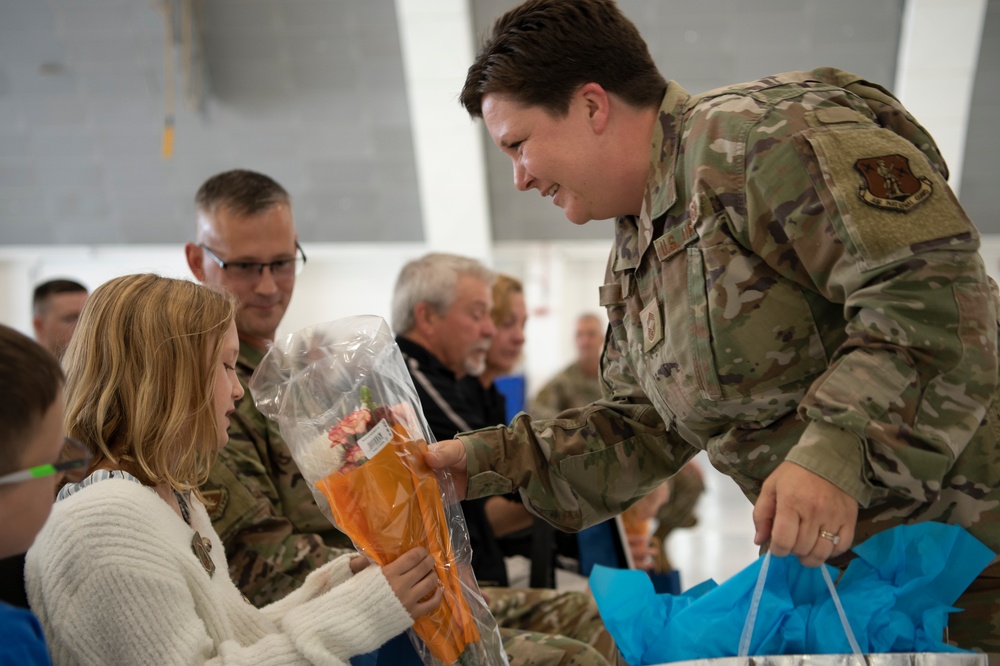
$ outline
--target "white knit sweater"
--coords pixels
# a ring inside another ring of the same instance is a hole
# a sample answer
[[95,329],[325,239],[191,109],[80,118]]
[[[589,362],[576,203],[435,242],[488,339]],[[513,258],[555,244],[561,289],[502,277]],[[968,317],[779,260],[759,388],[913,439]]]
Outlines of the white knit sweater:
[[[25,572],[29,601],[42,624],[54,664],[157,664],[344,664],[353,655],[369,652],[412,625],[412,620],[377,566],[371,566],[352,577],[346,555],[311,573],[299,590],[260,610],[249,604],[231,581],[222,545],[201,503],[192,502],[190,527],[152,490],[133,481],[111,478],[94,484],[55,504],[51,516],[27,555]],[[195,530],[211,540],[215,572],[211,577],[192,551],[192,540]]]

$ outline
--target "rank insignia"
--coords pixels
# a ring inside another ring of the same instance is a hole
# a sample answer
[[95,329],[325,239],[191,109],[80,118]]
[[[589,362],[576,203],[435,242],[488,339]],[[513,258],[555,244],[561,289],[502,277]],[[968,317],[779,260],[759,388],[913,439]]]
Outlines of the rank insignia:
[[906,213],[930,198],[934,187],[928,178],[915,176],[910,167],[908,158],[898,153],[880,156],[860,159],[855,162],[854,167],[863,176],[865,183],[858,188],[858,195],[865,203],[879,208]]
[[663,339],[663,332],[658,301],[655,297],[640,313],[640,322],[643,333],[643,347],[644,351],[648,351]]

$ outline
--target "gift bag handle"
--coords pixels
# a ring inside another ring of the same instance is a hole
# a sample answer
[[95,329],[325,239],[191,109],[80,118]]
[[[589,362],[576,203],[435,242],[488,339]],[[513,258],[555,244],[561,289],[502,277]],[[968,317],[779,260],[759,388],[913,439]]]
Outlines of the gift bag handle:
[[[739,657],[747,657],[759,606],[768,572],[770,560],[770,553],[765,553],[751,600],[749,612],[744,625],[739,644]],[[864,657],[856,640],[830,575],[825,565],[820,567],[824,580],[834,602],[840,620],[854,655],[862,666],[866,664]]]

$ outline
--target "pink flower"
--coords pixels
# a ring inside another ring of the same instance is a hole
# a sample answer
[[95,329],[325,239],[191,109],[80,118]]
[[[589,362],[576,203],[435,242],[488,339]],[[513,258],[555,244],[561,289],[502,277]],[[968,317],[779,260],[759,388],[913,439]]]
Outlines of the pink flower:
[[342,419],[337,427],[343,428],[346,433],[353,434],[360,434],[366,432],[371,421],[371,412],[367,409],[361,409],[353,412]]
[[366,457],[358,444],[355,444],[348,447],[346,454],[346,462],[356,464]]
[[352,441],[351,435],[361,434],[367,431],[371,420],[371,412],[367,409],[360,409],[349,414],[330,430],[327,436],[331,442],[331,446],[346,445]]
[[331,442],[331,446],[345,445],[348,444],[349,440],[348,436],[340,426],[336,426],[329,431],[328,437]]

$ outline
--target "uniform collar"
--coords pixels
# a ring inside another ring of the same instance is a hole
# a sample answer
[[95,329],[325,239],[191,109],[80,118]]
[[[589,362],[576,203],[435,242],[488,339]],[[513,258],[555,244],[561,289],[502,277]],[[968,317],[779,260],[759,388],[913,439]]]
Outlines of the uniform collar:
[[252,373],[263,359],[266,351],[258,349],[246,343],[241,340],[239,344],[239,351],[237,363],[249,369],[248,375]]
[[681,85],[674,81],[670,81],[660,107],[650,146],[650,175],[645,187],[640,216],[623,216],[616,220],[616,253],[613,269],[617,272],[635,268],[653,240],[654,220],[660,217],[672,206],[676,199],[675,171],[681,130],[681,123],[690,95]]

